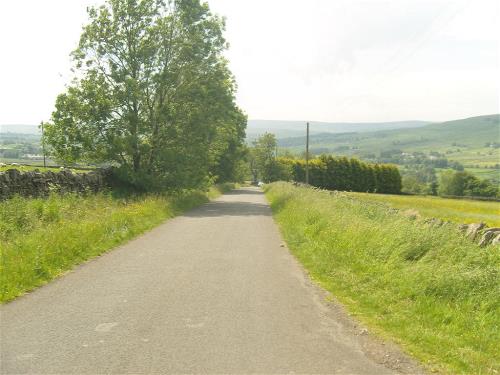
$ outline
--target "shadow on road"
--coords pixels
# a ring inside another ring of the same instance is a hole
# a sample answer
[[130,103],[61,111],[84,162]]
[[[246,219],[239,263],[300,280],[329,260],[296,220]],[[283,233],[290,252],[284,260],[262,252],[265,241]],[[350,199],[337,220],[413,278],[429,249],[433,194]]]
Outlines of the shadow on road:
[[238,189],[234,189],[224,194],[226,195],[262,195],[263,193],[263,191],[258,188],[242,188]]
[[244,202],[213,201],[186,213],[182,216],[191,217],[195,217],[199,218],[206,217],[239,216],[271,216],[271,211],[268,205],[260,203]]

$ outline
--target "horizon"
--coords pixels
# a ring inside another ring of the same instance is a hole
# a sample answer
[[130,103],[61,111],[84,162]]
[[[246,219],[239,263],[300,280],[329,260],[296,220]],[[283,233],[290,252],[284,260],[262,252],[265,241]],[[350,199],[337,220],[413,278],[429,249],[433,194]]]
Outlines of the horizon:
[[[439,123],[456,121],[479,117],[490,116],[499,116],[500,113],[491,113],[487,114],[484,114],[459,118],[455,118],[443,121],[438,121],[415,119],[408,119],[388,121],[331,121],[315,120],[275,119],[253,118],[248,118],[248,122],[253,121],[281,122],[288,122],[305,123],[336,124],[350,124],[355,125],[362,124],[367,125],[372,124],[393,123],[416,122],[420,122],[430,124],[435,124]],[[39,124],[15,123],[0,123],[0,132],[2,126],[31,126],[29,127],[39,126]]]
[[[499,69],[498,37],[496,26],[500,21],[500,6],[494,1],[487,0],[470,3],[463,1],[442,0],[431,2],[414,1],[354,1],[350,2],[318,0],[305,3],[299,0],[243,0],[236,3],[231,0],[208,0],[211,10],[227,19],[225,36],[230,46],[226,54],[238,86],[236,101],[252,120],[336,122],[364,122],[425,121],[440,122],[500,112],[498,83]],[[0,61],[0,72],[4,73],[0,98],[3,108],[0,114],[0,124],[37,124],[50,118],[57,95],[63,91],[71,78],[69,53],[76,47],[82,26],[87,23],[86,6],[103,2],[95,0],[54,1],[42,3],[32,0],[2,4],[0,15],[0,35],[14,35],[3,39],[6,58]]]

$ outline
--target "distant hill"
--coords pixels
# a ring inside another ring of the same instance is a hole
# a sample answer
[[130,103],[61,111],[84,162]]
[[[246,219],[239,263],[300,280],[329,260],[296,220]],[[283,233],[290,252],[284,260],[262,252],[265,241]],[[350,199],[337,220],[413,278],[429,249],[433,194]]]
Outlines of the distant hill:
[[13,124],[0,124],[0,133],[7,133],[28,134],[40,134],[41,132],[37,125]]
[[[312,134],[310,138],[310,145],[314,148],[323,148],[327,152],[334,152],[338,150],[342,150],[349,154],[377,153],[384,150],[393,149],[400,149],[406,151],[417,151],[432,150],[437,151],[454,148],[482,148],[489,142],[500,142],[500,115],[481,116],[447,122],[430,124],[424,126],[402,129],[382,130],[370,132],[354,132],[334,134],[328,133]],[[292,148],[303,148],[305,137],[279,138],[279,147]]]
[[[362,123],[351,123],[343,122],[333,123],[312,121],[310,124],[310,134],[331,133],[358,132],[362,132],[395,129],[402,129],[422,127],[430,123],[426,121],[408,121],[386,122]],[[247,127],[247,139],[253,139],[266,132],[274,133],[278,138],[299,137],[305,134],[306,125],[306,121],[290,121],[268,120],[249,120]]]

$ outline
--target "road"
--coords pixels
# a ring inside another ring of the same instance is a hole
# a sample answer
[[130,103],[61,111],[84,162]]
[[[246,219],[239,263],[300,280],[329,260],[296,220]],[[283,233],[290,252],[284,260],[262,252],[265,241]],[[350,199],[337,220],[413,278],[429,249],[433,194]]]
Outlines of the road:
[[76,374],[179,373],[292,373],[392,374],[399,363],[399,371],[412,373],[413,369],[397,351],[387,352],[385,344],[379,344],[362,335],[339,308],[326,301],[324,292],[310,282],[303,270],[284,245],[263,194],[257,188],[243,188],[232,192],[159,226],[150,232],[100,257],[85,263],[52,283],[1,307],[1,373],[72,373]]

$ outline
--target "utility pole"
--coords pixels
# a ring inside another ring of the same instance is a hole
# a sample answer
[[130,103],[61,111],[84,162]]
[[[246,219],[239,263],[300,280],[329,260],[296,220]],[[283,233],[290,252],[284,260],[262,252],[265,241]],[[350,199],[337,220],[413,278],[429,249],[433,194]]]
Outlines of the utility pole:
[[306,145],[306,184],[309,185],[309,122],[307,122],[307,126]]
[[46,157],[45,148],[44,131],[44,123],[42,120],[41,124],[42,138],[42,146],[43,160],[44,168],[46,168]]

